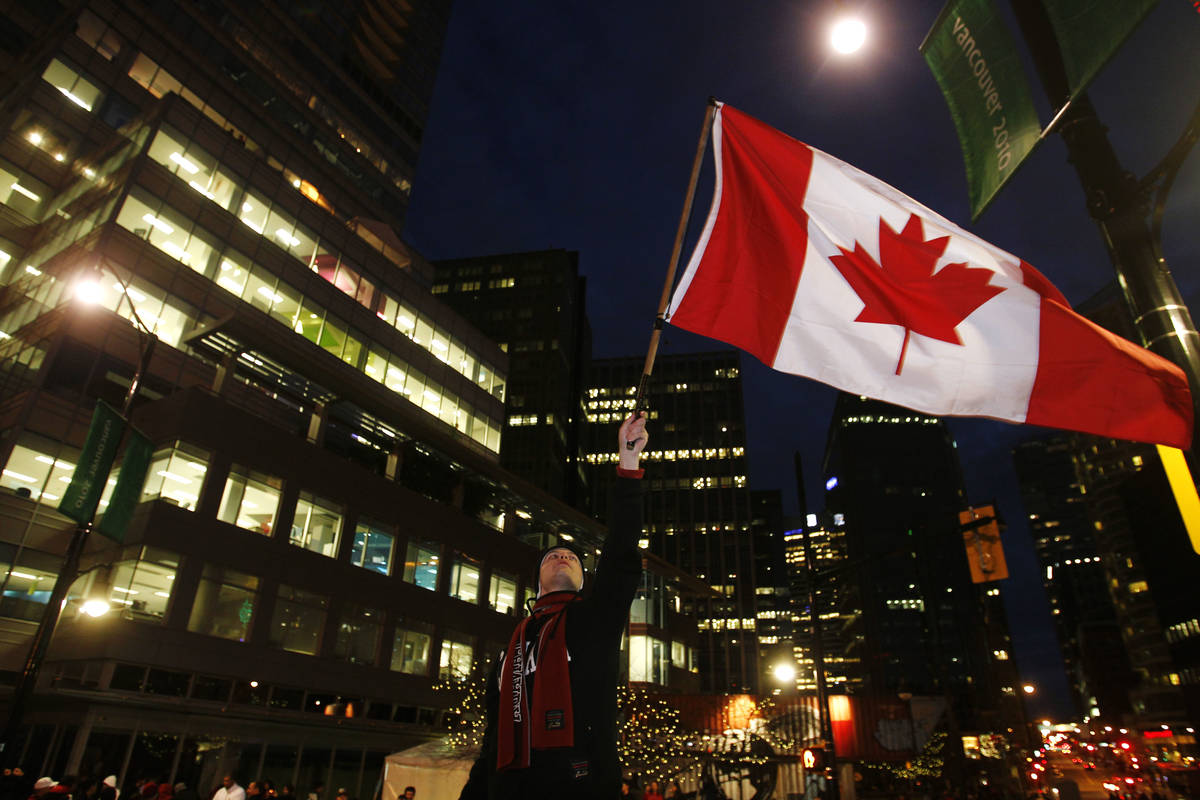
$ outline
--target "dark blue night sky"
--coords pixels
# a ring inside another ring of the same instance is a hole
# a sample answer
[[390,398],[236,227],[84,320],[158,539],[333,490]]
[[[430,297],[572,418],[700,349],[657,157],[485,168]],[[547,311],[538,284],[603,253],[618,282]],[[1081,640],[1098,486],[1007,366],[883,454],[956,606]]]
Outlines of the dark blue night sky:
[[[429,259],[551,248],[577,249],[589,285],[588,304],[597,358],[645,353],[707,98],[710,94],[881,179],[1038,268],[1076,304],[1113,280],[1112,268],[1060,138],[1048,137],[977,224],[970,224],[963,161],[947,108],[917,48],[940,11],[940,1],[771,0],[655,2],[621,6],[541,0],[508,3],[456,0],[404,234]],[[1140,177],[1150,170],[1177,139],[1200,98],[1200,15],[1189,0],[1163,0],[1091,87],[1091,97],[1125,167]],[[952,420],[972,503],[996,501],[1009,525],[1006,546],[1013,575],[1005,591],[1022,678],[1040,686],[1030,707],[1036,716],[1065,716],[1071,709],[1010,455],[1012,445],[1041,431],[984,420]],[[805,459],[808,497],[821,498],[820,463],[835,392],[811,381],[773,371],[744,356],[752,488],[784,490],[786,509],[795,511],[792,451]],[[1193,154],[1178,177],[1167,205],[1162,249],[1186,298],[1200,295],[1200,154]],[[825,42],[827,24],[838,5],[861,9],[871,29],[866,49],[853,57],[833,56]],[[684,352],[724,346],[668,327],[662,352]],[[692,233],[701,225],[711,193],[711,158],[697,195]],[[1051,116],[1039,85],[1034,85],[1044,124]]]

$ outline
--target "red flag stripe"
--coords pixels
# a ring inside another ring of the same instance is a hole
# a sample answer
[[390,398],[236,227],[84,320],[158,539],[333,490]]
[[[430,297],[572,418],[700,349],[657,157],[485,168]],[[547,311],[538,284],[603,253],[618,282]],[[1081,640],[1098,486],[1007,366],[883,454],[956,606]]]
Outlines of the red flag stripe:
[[1041,305],[1038,368],[1030,397],[1026,423],[1075,430],[1116,438],[1156,442],[1182,448],[1189,448],[1192,437],[1192,406],[1185,376],[1179,367],[1115,335],[1044,297]]
[[[774,129],[728,106],[723,106],[714,124],[714,145],[719,157],[718,183],[701,247],[697,248],[681,284],[687,294],[670,315],[670,321],[680,327],[705,330],[705,334],[748,351],[770,366],[774,362],[791,310],[807,249],[808,216],[803,207],[812,165],[812,150],[794,139],[769,135]],[[721,151],[725,139],[754,155],[740,170],[727,169],[729,156]],[[740,257],[708,264],[702,273],[695,270],[709,247],[721,252],[738,253]],[[788,231],[788,237],[776,237],[779,231]],[[722,124],[723,118],[731,120],[729,128]]]

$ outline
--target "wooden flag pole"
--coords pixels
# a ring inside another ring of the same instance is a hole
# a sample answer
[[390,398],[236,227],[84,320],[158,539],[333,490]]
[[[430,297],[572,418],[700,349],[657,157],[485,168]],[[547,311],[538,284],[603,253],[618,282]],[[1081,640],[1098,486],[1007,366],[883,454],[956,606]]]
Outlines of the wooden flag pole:
[[[643,405],[646,387],[654,366],[662,330],[665,323],[665,317],[691,212],[699,175],[717,105],[716,99],[710,96],[708,103],[682,211],[663,289],[652,332],[642,375],[637,388],[634,409],[635,413],[643,409]],[[626,445],[632,450],[632,442]]]

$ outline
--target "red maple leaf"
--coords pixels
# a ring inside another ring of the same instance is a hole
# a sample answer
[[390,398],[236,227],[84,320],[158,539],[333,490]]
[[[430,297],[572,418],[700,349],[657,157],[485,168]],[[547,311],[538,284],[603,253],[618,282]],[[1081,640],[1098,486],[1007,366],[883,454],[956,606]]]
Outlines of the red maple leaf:
[[895,374],[900,375],[911,332],[961,346],[956,326],[992,297],[1004,291],[1003,287],[987,285],[993,272],[987,269],[968,267],[966,263],[950,263],[934,273],[935,266],[945,251],[949,240],[948,235],[925,241],[921,217],[911,215],[902,232],[897,233],[881,217],[879,237],[880,264],[856,241],[853,253],[839,246],[842,255],[831,257],[832,262],[864,303],[864,308],[854,321],[898,325],[904,328],[904,338]]

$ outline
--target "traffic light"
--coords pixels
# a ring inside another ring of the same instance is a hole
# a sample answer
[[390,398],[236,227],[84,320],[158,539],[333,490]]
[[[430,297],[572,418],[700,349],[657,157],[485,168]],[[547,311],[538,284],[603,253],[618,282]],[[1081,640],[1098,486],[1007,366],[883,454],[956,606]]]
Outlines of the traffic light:
[[802,753],[801,762],[805,771],[813,771],[824,770],[826,767],[826,755],[824,749],[820,748],[805,748]]

